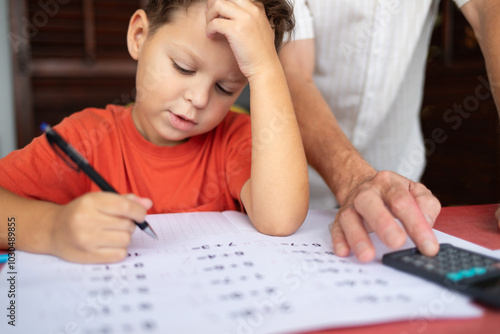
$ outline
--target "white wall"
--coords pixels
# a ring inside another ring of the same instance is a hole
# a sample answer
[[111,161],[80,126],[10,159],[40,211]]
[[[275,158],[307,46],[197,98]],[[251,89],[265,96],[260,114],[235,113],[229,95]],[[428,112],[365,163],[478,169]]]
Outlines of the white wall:
[[11,52],[9,38],[10,26],[8,6],[8,0],[0,0],[0,157],[3,157],[16,148],[16,136],[14,116],[14,102],[11,59]]

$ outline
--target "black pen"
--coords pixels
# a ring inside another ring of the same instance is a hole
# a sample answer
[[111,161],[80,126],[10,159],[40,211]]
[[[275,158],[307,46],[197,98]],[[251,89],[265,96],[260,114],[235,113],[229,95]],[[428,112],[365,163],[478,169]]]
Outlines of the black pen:
[[[46,134],[47,139],[49,143],[57,145],[62,151],[65,154],[96,184],[104,191],[111,192],[118,194],[118,192],[107,182],[104,179],[96,170],[92,168],[86,159],[82,156],[55,131],[47,123],[42,123],[41,128]],[[140,223],[133,221],[137,226],[152,237],[158,239],[156,234],[146,221]]]

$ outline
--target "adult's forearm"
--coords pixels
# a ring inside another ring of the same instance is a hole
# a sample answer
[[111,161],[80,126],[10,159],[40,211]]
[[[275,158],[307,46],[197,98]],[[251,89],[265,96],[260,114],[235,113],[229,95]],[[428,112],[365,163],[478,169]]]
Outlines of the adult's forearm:
[[481,47],[483,51],[490,83],[493,95],[498,110],[500,113],[500,2],[496,1],[490,1],[491,9],[495,15],[488,15],[488,17],[481,20],[481,29],[484,34],[484,40],[481,41]]
[[500,114],[500,1],[482,0],[473,0],[462,6],[462,12],[472,26],[482,51],[484,57],[492,92],[497,108]]
[[362,157],[353,146],[343,132],[323,97],[313,81],[303,77],[298,71],[288,68],[287,73],[288,82],[308,161],[321,175],[337,198],[338,203],[342,204],[353,188],[365,180],[374,176],[376,172]]

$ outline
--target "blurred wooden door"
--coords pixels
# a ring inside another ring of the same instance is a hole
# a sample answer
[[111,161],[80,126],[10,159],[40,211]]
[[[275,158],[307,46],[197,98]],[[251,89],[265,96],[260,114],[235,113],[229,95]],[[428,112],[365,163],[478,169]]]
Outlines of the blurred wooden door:
[[135,62],[130,58],[126,46],[126,35],[129,19],[135,10],[145,5],[146,1],[142,0],[9,0],[11,27],[10,39],[13,56],[15,101],[18,148],[23,147],[40,133],[38,129],[41,122],[58,123],[66,116],[87,107],[102,107],[110,103],[126,104],[134,100]]
[[439,15],[434,32],[430,48],[421,118],[427,156],[427,164],[422,181],[441,201],[444,206],[481,204],[500,202],[499,126],[498,115],[489,87],[488,78],[482,54],[472,29],[452,0],[442,0]]

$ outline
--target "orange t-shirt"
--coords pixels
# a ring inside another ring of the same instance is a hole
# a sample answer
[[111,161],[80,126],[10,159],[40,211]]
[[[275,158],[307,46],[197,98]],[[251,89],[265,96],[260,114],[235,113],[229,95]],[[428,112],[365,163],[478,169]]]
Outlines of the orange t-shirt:
[[[216,129],[205,134],[191,138],[185,143],[172,147],[157,146],[143,138],[136,128],[131,117],[131,108],[110,105],[103,109],[89,108],[70,116],[54,127],[62,137],[83,155],[95,169],[121,194],[131,193],[152,199],[154,205],[147,213],[159,213],[201,211],[243,210],[240,199],[241,188],[250,176],[251,152],[251,132],[249,116],[230,112]],[[0,161],[0,186],[25,197],[65,204],[88,191],[101,191],[84,173],[73,170],[53,151],[44,135],[36,138],[24,148],[11,153]]]

